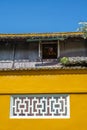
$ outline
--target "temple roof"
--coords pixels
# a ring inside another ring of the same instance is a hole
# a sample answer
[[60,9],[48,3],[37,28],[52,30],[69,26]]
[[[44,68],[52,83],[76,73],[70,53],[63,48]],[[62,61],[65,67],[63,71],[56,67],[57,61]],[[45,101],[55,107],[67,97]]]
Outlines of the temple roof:
[[20,38],[18,37],[25,38],[42,38],[47,37],[45,38],[56,37],[82,37],[83,35],[83,33],[81,32],[59,32],[55,33],[31,33],[17,34],[0,34],[0,38]]

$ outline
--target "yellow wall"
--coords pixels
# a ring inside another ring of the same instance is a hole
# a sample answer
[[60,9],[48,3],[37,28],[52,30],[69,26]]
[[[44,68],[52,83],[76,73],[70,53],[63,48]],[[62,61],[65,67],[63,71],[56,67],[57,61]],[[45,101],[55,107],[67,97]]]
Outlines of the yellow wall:
[[[87,74],[86,70],[73,70],[65,71],[53,70],[45,71],[41,70],[43,71],[39,71],[17,72],[0,72],[0,130],[29,130],[27,129],[34,130],[79,130],[87,130]],[[70,96],[70,118],[68,119],[11,119],[10,116],[10,95],[13,94],[29,94],[31,93],[66,93],[64,94],[68,93]]]

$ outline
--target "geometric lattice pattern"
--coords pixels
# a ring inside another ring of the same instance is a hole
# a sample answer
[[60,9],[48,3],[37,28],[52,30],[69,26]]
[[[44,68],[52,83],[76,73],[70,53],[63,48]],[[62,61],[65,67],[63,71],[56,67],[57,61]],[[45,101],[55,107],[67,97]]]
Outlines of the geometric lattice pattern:
[[37,95],[15,95],[11,96],[10,111],[10,117],[13,118],[38,118],[36,119],[41,118],[69,118],[70,116],[70,110],[69,95],[65,94],[53,94],[47,95],[49,94],[45,94],[41,95],[39,94]]

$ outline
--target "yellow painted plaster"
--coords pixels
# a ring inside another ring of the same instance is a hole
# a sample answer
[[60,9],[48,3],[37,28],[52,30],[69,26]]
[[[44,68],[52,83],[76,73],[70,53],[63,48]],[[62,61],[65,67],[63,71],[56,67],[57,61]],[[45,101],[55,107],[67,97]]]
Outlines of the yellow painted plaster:
[[1,95],[0,98],[0,130],[87,130],[87,94],[70,94],[70,118],[68,119],[11,119],[9,114],[10,112],[10,95]]
[[[5,94],[14,93],[86,93],[87,91],[87,77],[86,70],[80,70],[84,73],[78,73],[80,74],[73,73],[77,70],[67,70],[67,72],[63,73],[58,70],[52,70],[47,71],[44,70],[40,71],[28,71],[20,73],[22,71],[13,73],[14,72],[9,72],[1,73],[0,78],[0,93],[2,94],[7,93]],[[62,71],[64,72],[64,70]]]
[[[83,70],[77,71],[79,73],[76,73],[76,70],[75,71],[73,70],[60,72],[57,70],[52,70],[46,71],[48,72],[41,70],[43,71],[36,71],[16,72],[0,72],[0,130],[87,130],[87,74],[86,70]],[[66,93],[64,94],[68,93],[70,96],[70,118],[68,119],[11,119],[10,116],[10,98],[11,94],[29,94],[32,93],[36,93],[34,94],[41,93]]]

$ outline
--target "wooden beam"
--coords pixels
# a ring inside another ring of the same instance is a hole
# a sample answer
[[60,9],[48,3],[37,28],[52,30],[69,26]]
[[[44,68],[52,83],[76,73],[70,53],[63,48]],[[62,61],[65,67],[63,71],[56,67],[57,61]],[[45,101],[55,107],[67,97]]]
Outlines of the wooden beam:
[[38,46],[39,54],[39,58],[41,58],[41,41],[39,41],[39,48]]
[[58,43],[57,52],[57,58],[61,57],[60,56],[60,44],[58,39],[57,45]]

